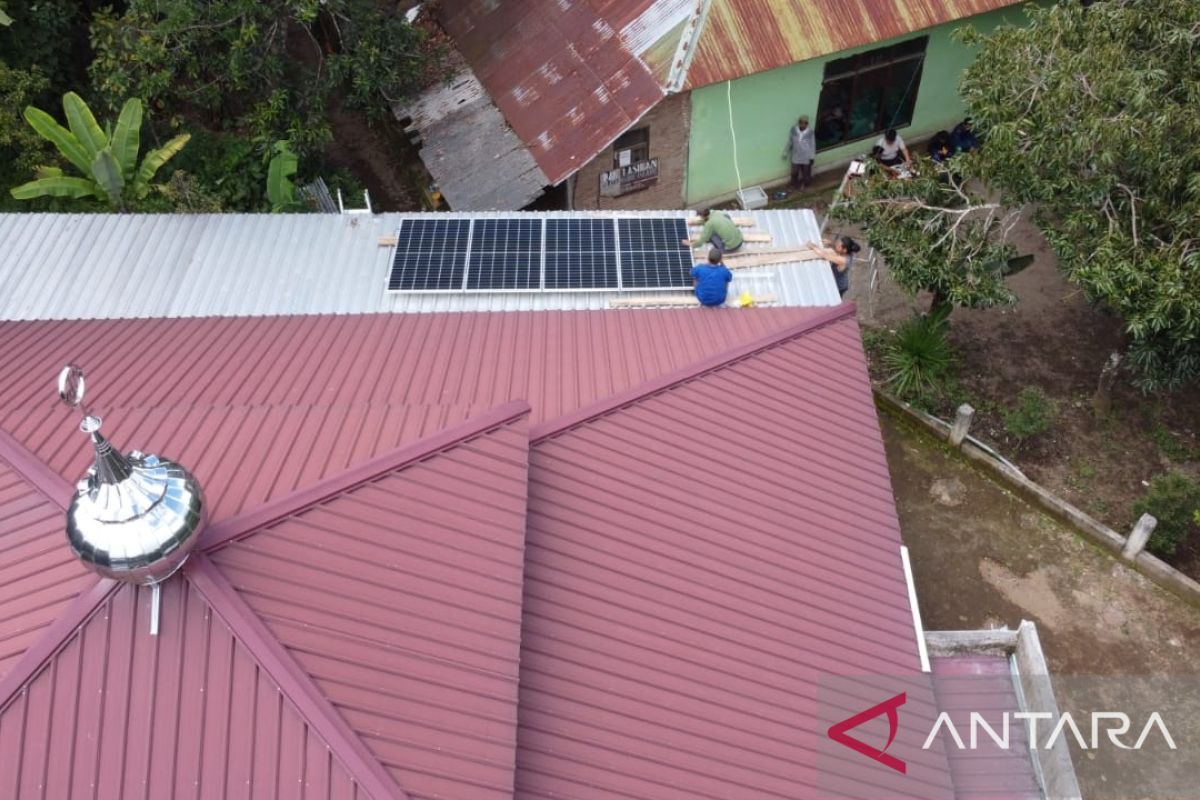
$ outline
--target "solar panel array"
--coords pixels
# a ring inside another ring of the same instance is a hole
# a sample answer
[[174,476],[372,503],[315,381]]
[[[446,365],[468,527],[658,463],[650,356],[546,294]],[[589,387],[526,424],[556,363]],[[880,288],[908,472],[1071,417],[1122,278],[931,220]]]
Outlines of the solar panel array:
[[681,241],[687,237],[686,221],[681,218],[523,218],[428,219],[405,219],[400,227],[388,288],[392,291],[429,292],[464,291],[534,291],[646,289],[682,289],[691,287],[692,253]]

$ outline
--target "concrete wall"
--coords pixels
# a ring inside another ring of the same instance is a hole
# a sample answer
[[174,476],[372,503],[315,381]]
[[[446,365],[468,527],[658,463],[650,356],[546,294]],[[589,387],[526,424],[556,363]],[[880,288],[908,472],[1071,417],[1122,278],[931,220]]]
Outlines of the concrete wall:
[[684,207],[684,188],[688,154],[689,139],[688,135],[691,107],[689,97],[684,94],[668,96],[643,117],[633,128],[650,127],[649,156],[659,160],[659,178],[656,184],[646,189],[615,198],[599,196],[599,177],[602,172],[613,168],[614,151],[611,145],[577,173],[573,205],[575,209],[641,209],[645,210],[676,209]]
[[[733,81],[699,88],[691,92],[691,138],[686,184],[688,205],[699,205],[703,201],[731,196],[738,186],[733,157],[733,138],[736,142],[742,186],[773,183],[788,178],[789,163],[781,157],[791,125],[802,112],[815,120],[826,62],[922,35],[930,36],[911,126],[900,129],[902,137],[915,139],[951,127],[963,118],[964,108],[957,92],[958,80],[973,58],[971,50],[953,39],[952,31],[968,23],[986,33],[1002,23],[1021,24],[1026,18],[1020,5],[943,25],[928,30],[768,71]],[[841,169],[848,160],[869,151],[874,139],[863,139],[818,153],[814,171]],[[729,113],[732,105],[734,133],[731,137]]]

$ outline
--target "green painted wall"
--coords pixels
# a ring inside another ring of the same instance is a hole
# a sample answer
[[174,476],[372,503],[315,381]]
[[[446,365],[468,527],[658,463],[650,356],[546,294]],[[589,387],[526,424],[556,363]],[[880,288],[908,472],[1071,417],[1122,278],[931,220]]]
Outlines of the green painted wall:
[[[742,187],[775,182],[788,177],[789,163],[781,157],[790,127],[802,112],[815,121],[825,62],[920,35],[930,36],[911,126],[899,129],[903,137],[913,139],[952,127],[963,117],[963,105],[957,94],[958,81],[973,57],[970,49],[952,39],[952,31],[968,23],[985,32],[1003,23],[1021,24],[1025,18],[1021,6],[1015,6],[936,27],[926,31],[838,53],[724,83],[704,87],[691,91],[692,108],[686,194],[688,204],[734,193],[738,184],[733,157],[735,136]],[[873,137],[817,153],[816,171],[847,161],[870,150]],[[730,129],[730,105],[733,111],[733,138]]]

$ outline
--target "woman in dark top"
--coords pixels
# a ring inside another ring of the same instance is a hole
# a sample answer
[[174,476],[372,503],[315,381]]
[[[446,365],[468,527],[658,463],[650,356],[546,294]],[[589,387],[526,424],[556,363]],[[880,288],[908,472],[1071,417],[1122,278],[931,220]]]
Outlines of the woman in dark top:
[[847,235],[838,238],[832,243],[832,247],[819,245],[809,242],[807,247],[829,262],[833,271],[835,282],[839,292],[839,296],[843,296],[849,290],[849,271],[854,261],[855,255],[861,250],[860,245]]

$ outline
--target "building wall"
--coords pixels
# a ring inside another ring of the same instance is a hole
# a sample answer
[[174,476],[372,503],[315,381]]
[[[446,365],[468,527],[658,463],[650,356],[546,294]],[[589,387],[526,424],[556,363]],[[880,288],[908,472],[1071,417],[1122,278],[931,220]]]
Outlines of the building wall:
[[[957,93],[958,80],[973,58],[971,49],[952,38],[952,31],[969,23],[985,33],[1003,23],[1022,24],[1025,18],[1022,6],[1014,6],[904,36],[691,91],[691,131],[686,196],[688,205],[732,196],[739,183],[733,156],[735,139],[742,187],[772,183],[787,179],[790,165],[782,156],[790,127],[801,113],[815,120],[826,62],[922,35],[930,36],[911,125],[899,129],[903,137],[913,139],[952,127],[964,116],[964,106]],[[874,139],[862,139],[818,153],[814,170],[841,169],[848,160],[869,151]],[[730,107],[733,113],[733,135],[730,124]]]
[[633,128],[650,127],[649,156],[659,160],[659,181],[649,188],[614,198],[599,196],[599,174],[613,168],[614,150],[610,145],[576,174],[573,207],[577,209],[677,209],[682,207],[688,156],[691,104],[687,94],[668,96],[650,111]]

